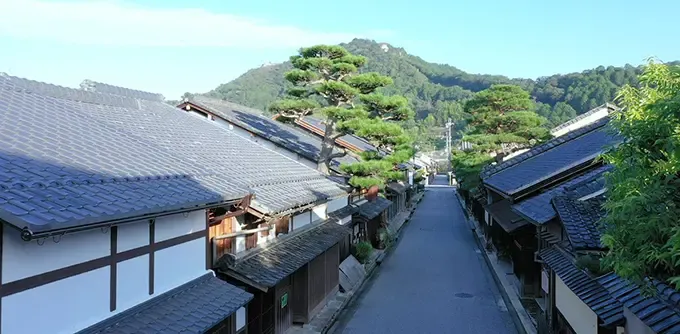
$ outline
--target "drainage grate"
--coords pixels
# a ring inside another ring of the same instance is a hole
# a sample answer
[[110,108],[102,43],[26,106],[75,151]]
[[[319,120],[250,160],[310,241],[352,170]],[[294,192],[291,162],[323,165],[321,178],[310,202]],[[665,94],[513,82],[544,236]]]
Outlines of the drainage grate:
[[456,293],[455,296],[459,298],[473,298],[474,296],[472,294],[464,293]]

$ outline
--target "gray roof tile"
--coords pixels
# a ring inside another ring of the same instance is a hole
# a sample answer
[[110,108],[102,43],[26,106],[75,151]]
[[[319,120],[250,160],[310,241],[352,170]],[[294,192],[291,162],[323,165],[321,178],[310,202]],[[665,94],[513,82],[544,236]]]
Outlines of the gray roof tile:
[[[305,201],[309,203],[343,194],[343,190],[318,172],[242,137],[224,130],[212,122],[178,112],[176,108],[160,102],[66,88],[4,75],[0,77],[0,101],[4,106],[0,114],[0,187],[13,203],[0,212],[0,218],[19,228],[28,227],[35,232],[103,222],[172,210],[189,210],[198,206],[240,198],[253,191],[258,198],[253,203],[268,211],[277,211],[296,206]],[[8,190],[32,194],[30,198],[13,193]],[[271,189],[279,189],[275,196],[270,195]]]
[[606,125],[609,121],[609,116],[596,122],[575,130],[564,135],[550,140],[534,147],[528,151],[497,164],[489,165],[485,166],[480,174],[481,179],[486,179],[506,169],[516,165],[535,156],[548,151],[563,144],[571,141],[583,135],[598,129]]
[[[308,134],[300,130],[264,116],[261,111],[243,106],[227,101],[201,96],[195,96],[188,101],[224,119],[248,130],[272,142],[282,146],[291,151],[299,154],[308,159],[319,162],[321,150],[321,139],[316,136]],[[350,156],[346,156],[334,160],[336,166],[342,163],[349,164],[358,160]],[[340,151],[335,149],[333,153],[339,153]]]
[[604,248],[601,243],[602,231],[600,224],[600,220],[606,215],[606,211],[603,206],[606,199],[601,195],[585,200],[571,199],[564,196],[553,197],[552,202],[565,230],[573,249],[576,250],[599,250]]
[[604,109],[608,109],[609,113],[619,109],[615,105],[608,103],[599,106],[588,111],[569,120],[551,129],[551,133],[561,130],[586,118],[597,113]]
[[604,286],[585,272],[576,267],[573,261],[569,258],[561,251],[555,247],[551,247],[540,250],[539,255],[543,260],[556,274],[575,295],[591,308],[605,324],[621,324],[624,320],[622,304],[611,295]]
[[591,183],[602,184],[603,177],[606,172],[611,170],[612,165],[606,165],[585,172],[581,174],[574,176],[570,179],[543,192],[535,196],[531,197],[513,205],[512,209],[535,224],[544,224],[556,217],[556,212],[551,203],[552,198],[556,196],[564,195],[568,192],[578,189],[586,189],[580,187],[590,187]]
[[374,218],[381,214],[385,210],[393,203],[391,201],[383,197],[378,196],[375,200],[365,202],[361,205],[357,214],[362,217],[369,220]]
[[673,334],[680,333],[680,292],[667,285],[656,280],[647,280],[646,284],[651,284],[655,293],[653,296],[645,296],[641,293],[641,289],[635,284],[624,279],[612,272],[597,279],[600,284],[605,287],[614,298],[619,301],[639,318],[656,333],[663,334]]
[[93,92],[104,93],[135,98],[156,101],[162,102],[164,99],[163,95],[155,93],[148,92],[121,87],[94,81],[90,80],[84,80],[80,85],[81,89]]
[[345,218],[359,211],[359,206],[358,206],[354,204],[351,204],[344,207],[329,213],[328,214],[328,218],[331,218],[340,220]]
[[231,285],[217,278],[211,272],[143,303],[131,308],[77,333],[80,334],[105,334],[172,333],[204,333],[221,322],[252,299],[253,295],[241,289]]
[[274,286],[284,278],[290,275],[309,262],[336,244],[343,238],[351,233],[350,229],[333,221],[329,221],[313,227],[299,234],[277,239],[275,244],[270,245],[246,259],[230,264],[225,256],[218,261],[218,268],[227,274],[235,273],[261,286],[269,288]]
[[[514,195],[537,183],[546,181],[557,175],[573,169],[578,166],[589,163],[606,150],[609,146],[618,143],[620,137],[610,133],[609,128],[603,126],[553,147],[540,153],[535,154],[531,157],[506,168],[485,179],[484,184],[508,195]],[[531,150],[519,156],[532,152]]]
[[[376,147],[371,144],[363,138],[353,135],[344,135],[338,139],[340,139],[352,145],[357,147],[363,151],[377,151]],[[304,117],[301,121],[306,123],[311,126],[321,131],[321,132],[325,131],[325,125],[320,119],[312,117]]]

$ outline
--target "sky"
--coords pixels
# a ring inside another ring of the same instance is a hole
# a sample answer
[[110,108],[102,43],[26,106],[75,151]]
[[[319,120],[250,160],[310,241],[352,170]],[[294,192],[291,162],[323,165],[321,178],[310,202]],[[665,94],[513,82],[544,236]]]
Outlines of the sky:
[[282,62],[303,46],[348,42],[355,38],[367,38],[405,48],[407,52],[431,62],[450,64],[468,72],[532,78],[560,73],[576,72],[602,65],[642,64],[647,57],[654,56],[664,61],[680,60],[680,44],[675,42],[680,31],[675,15],[680,11],[680,0],[580,0],[558,1],[532,0],[388,0],[345,0],[341,1],[297,0],[203,0],[113,0],[95,1],[73,0],[0,0],[0,72],[75,88],[85,79],[164,94],[167,99],[178,99],[184,92],[203,93],[236,78],[248,70],[265,64]]

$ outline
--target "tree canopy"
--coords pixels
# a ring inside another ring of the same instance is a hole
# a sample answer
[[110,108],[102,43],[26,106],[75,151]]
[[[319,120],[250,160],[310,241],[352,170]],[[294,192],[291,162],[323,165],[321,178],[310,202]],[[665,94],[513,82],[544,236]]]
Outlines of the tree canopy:
[[452,164],[458,180],[462,189],[471,190],[479,184],[479,174],[483,166],[493,161],[495,155],[510,153],[516,149],[532,145],[550,137],[549,131],[545,126],[546,120],[534,112],[536,107],[528,92],[516,85],[493,85],[488,89],[480,92],[466,102],[463,109],[469,120],[469,127],[462,139],[472,144],[472,148],[468,150],[454,150],[452,157]]
[[348,166],[341,166],[342,170],[351,175],[350,183],[357,187],[369,187],[373,185],[381,185],[392,179],[399,178],[402,174],[394,171],[394,166],[408,159],[413,153],[411,147],[412,140],[405,132],[400,123],[413,118],[413,112],[406,97],[396,95],[384,95],[378,90],[393,84],[392,78],[373,72],[359,73],[359,69],[367,63],[367,58],[352,54],[340,46],[318,45],[301,49],[298,54],[291,57],[292,69],[283,75],[290,85],[286,96],[270,105],[269,110],[287,118],[299,118],[313,114],[322,117],[326,129],[324,134],[320,159],[324,162],[320,167],[322,172],[331,173],[330,166],[331,160],[347,154],[347,152],[332,154],[336,139],[347,134],[355,134],[367,140],[376,146],[380,152],[364,152],[362,161]]
[[680,289],[680,224],[678,218],[680,214],[680,130],[680,68],[651,60],[640,77],[640,84],[638,88],[628,85],[623,87],[617,99],[624,110],[616,114],[612,124],[626,138],[625,142],[605,156],[606,160],[614,166],[614,170],[607,175],[608,196],[606,206],[608,215],[604,221],[606,232],[603,237],[603,243],[610,249],[603,260],[604,266],[612,268],[618,275],[640,282],[648,276],[670,282]]

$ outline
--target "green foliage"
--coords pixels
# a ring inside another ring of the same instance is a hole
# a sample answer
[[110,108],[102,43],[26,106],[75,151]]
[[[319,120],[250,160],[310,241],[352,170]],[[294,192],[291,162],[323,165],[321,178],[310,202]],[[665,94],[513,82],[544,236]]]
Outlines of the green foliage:
[[370,242],[366,241],[362,241],[353,246],[353,252],[355,257],[360,263],[365,264],[370,258],[373,252],[373,248]]
[[608,272],[602,267],[601,262],[599,257],[591,254],[583,254],[585,255],[580,255],[576,257],[575,265],[580,269],[589,271],[593,276],[600,276]]
[[[408,54],[404,49],[387,45],[389,49],[386,53],[381,47],[382,43],[361,39],[357,39],[342,45],[349,53],[366,57],[371,61],[366,63],[366,58],[345,55],[346,61],[340,64],[351,64],[358,68],[360,73],[374,72],[391,78],[395,84],[380,89],[384,95],[402,95],[409,100],[419,119],[423,119],[438,110],[437,103],[442,102],[463,102],[472,97],[474,93],[487,89],[494,84],[508,84],[520,86],[536,99],[538,112],[549,120],[552,127],[566,120],[561,116],[551,116],[558,102],[563,102],[580,114],[606,102],[611,102],[616,95],[617,90],[625,84],[636,85],[640,68],[629,65],[623,67],[603,66],[581,72],[539,78],[535,80],[525,79],[512,79],[502,76],[471,74],[449,65],[430,63],[418,57]],[[282,75],[293,67],[289,61],[281,64],[266,66],[249,71],[235,80],[220,86],[208,94],[252,107],[264,109],[276,100],[283,96],[290,85]],[[438,124],[443,125],[445,121]]]
[[404,148],[411,141],[402,127],[395,123],[385,121],[404,121],[413,117],[413,113],[409,107],[408,100],[401,96],[385,96],[376,90],[392,84],[392,79],[374,72],[358,74],[358,69],[367,63],[366,57],[353,55],[341,46],[318,45],[300,49],[299,53],[290,58],[293,69],[285,73],[284,77],[291,85],[285,98],[275,101],[269,106],[269,110],[289,119],[301,118],[313,113],[323,117],[326,128],[321,153],[321,160],[326,162],[320,167],[323,172],[330,173],[330,161],[339,156],[331,153],[336,139],[343,135],[353,133],[363,137],[383,151],[395,153],[386,157],[382,155],[374,155],[367,161],[357,163],[354,167],[343,166],[342,170],[351,175],[350,184],[360,187],[369,187],[373,185],[381,185],[395,177],[394,165],[409,157],[410,150]]
[[680,68],[650,60],[641,76],[639,88],[626,86],[621,89],[619,99],[624,111],[615,115],[614,126],[626,138],[625,142],[605,156],[606,160],[616,167],[607,175],[608,199],[606,205],[608,214],[605,220],[606,232],[602,240],[609,250],[604,259],[604,264],[622,276],[641,283],[644,277],[654,277],[673,284],[676,288],[680,288],[680,226],[678,219],[680,211],[680,134]]
[[483,166],[493,161],[493,155],[501,153],[507,153],[502,144],[512,144],[517,148],[537,143],[550,137],[549,130],[545,127],[546,119],[535,114],[535,105],[529,94],[518,86],[500,85],[493,85],[488,89],[481,92],[466,102],[463,108],[464,112],[469,115],[469,128],[463,140],[472,143],[472,150],[466,152],[454,151],[452,155],[452,163],[456,176],[461,188],[470,191],[479,184],[479,173]]

